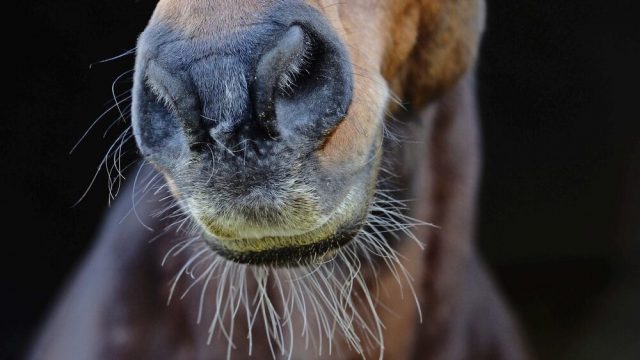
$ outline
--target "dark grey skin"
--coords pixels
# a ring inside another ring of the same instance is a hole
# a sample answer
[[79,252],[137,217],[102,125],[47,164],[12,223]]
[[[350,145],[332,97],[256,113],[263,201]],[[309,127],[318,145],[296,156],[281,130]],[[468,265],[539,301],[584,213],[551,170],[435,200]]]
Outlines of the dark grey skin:
[[[207,203],[209,213],[201,216],[201,223],[210,218],[242,218],[244,225],[288,231],[293,227],[331,213],[354,187],[371,187],[376,160],[356,169],[321,168],[315,155],[327,137],[344,117],[351,101],[353,83],[349,57],[341,42],[315,9],[300,3],[279,6],[273,13],[257,20],[248,20],[245,28],[222,40],[213,38],[185,39],[166,26],[151,24],[139,38],[133,94],[132,123],[137,143],[144,157],[159,168],[174,184],[180,198],[193,200],[186,207]],[[267,251],[233,251],[214,239],[209,239],[214,250],[235,261],[257,264],[267,264],[279,259],[296,258],[295,262],[304,262],[308,256],[320,255],[347,242],[361,225],[365,212],[361,207],[332,236],[301,246],[296,243]],[[374,142],[371,152],[373,158],[380,142]],[[367,195],[367,188],[358,192]],[[298,230],[304,233],[306,224]]]

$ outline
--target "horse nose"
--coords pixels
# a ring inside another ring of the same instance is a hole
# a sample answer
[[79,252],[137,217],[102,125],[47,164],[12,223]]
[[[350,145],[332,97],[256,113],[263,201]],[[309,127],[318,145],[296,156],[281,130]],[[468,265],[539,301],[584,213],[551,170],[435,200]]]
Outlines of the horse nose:
[[309,141],[315,143],[322,142],[331,131],[345,116],[352,99],[352,83],[349,60],[339,41],[326,29],[297,24],[293,24],[284,33],[260,58],[256,67],[254,88],[254,113],[257,120],[273,135],[287,139]]
[[225,149],[226,153],[249,151],[257,157],[271,156],[271,149],[296,149],[301,156],[320,148],[334,128],[343,120],[351,104],[353,83],[350,59],[343,43],[322,15],[309,7],[293,7],[281,12],[274,12],[267,21],[229,29],[216,29],[209,34],[189,37],[157,20],[148,26],[140,37],[138,43],[132,107],[132,123],[137,143],[145,156],[167,164],[172,162],[172,154]]

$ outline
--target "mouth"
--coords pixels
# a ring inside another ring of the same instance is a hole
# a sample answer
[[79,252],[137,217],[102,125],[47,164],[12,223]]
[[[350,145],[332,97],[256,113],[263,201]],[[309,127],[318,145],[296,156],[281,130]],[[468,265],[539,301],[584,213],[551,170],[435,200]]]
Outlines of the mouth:
[[[257,239],[245,239],[222,242],[216,239],[207,239],[208,246],[219,255],[231,261],[238,263],[252,265],[283,267],[296,267],[320,263],[328,260],[343,246],[349,243],[358,233],[360,226],[344,226],[321,240],[307,243],[304,241],[306,236],[277,237]],[[290,245],[272,247],[264,245],[275,243],[281,244],[285,243]],[[246,250],[255,246],[255,244],[261,244],[256,248],[265,248],[262,250]]]
[[302,233],[244,237],[229,237],[215,235],[215,231],[205,231],[205,241],[212,251],[228,260],[238,263],[253,265],[281,267],[295,267],[321,263],[328,260],[341,248],[353,240],[361,228],[367,212],[363,209],[355,208],[353,198],[362,198],[361,190],[356,187],[346,196],[338,207],[320,225]]

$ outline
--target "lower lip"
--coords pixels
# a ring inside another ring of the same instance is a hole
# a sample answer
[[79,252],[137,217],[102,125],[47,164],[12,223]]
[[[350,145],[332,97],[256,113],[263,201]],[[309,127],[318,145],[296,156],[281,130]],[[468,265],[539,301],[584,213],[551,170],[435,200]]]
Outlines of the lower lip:
[[226,248],[218,242],[208,242],[211,249],[221,256],[233,262],[250,265],[263,266],[288,267],[295,267],[315,264],[326,261],[336,251],[341,247],[349,243],[355,236],[360,228],[352,228],[337,232],[329,238],[308,245],[285,247],[261,251],[234,251]]

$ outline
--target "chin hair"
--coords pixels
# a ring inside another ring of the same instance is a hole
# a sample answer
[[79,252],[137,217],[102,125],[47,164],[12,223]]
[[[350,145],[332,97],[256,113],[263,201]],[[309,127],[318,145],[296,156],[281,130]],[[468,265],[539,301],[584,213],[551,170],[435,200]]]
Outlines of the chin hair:
[[[273,359],[278,355],[291,356],[293,348],[298,341],[302,341],[304,348],[317,353],[337,356],[346,349],[334,342],[336,338],[345,339],[348,349],[364,356],[371,349],[384,349],[383,325],[378,312],[385,306],[378,300],[377,273],[390,272],[403,290],[415,300],[419,311],[418,301],[412,285],[412,280],[396,248],[403,239],[411,239],[423,246],[411,232],[415,225],[428,225],[405,215],[406,205],[382,190],[377,190],[369,207],[364,226],[358,229],[351,241],[320,258],[296,267],[280,267],[244,264],[231,261],[211,250],[197,226],[192,227],[193,234],[176,243],[166,254],[162,264],[182,252],[189,252],[189,257],[173,278],[168,301],[190,295],[199,297],[197,323],[208,323],[208,344],[214,336],[226,337],[228,357],[234,347],[234,323],[245,322],[247,334],[238,334],[249,340],[248,355],[252,354],[253,337],[267,337]],[[214,287],[210,279],[216,279]]]

